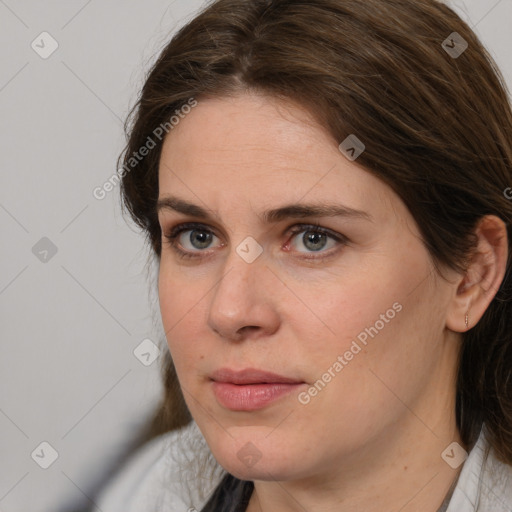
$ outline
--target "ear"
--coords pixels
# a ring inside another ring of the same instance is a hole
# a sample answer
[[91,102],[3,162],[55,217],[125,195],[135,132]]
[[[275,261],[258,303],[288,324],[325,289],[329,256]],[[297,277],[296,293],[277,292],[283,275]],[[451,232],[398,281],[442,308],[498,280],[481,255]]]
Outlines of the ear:
[[[473,254],[466,272],[455,284],[454,294],[448,308],[446,326],[456,332],[464,332],[472,328],[478,323],[496,294],[503,280],[506,270],[508,254],[508,241],[506,225],[498,216],[488,215],[480,219],[475,232],[478,237],[478,245]],[[465,322],[466,314],[468,315],[468,327]]]

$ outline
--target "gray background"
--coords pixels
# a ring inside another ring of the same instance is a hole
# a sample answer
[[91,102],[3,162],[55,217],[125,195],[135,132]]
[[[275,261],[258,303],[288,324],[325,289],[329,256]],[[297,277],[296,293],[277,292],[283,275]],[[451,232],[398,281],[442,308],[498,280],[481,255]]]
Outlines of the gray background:
[[[129,450],[138,428],[145,423],[161,393],[158,359],[147,367],[135,357],[133,351],[146,337],[156,342],[161,338],[159,322],[153,322],[155,308],[145,269],[147,254],[137,230],[120,215],[118,187],[100,201],[91,193],[116,171],[116,159],[124,145],[122,122],[136,99],[145,72],[176,27],[182,25],[204,2],[197,0],[162,1],[78,0],[60,1],[0,0],[0,138],[1,142],[0,207],[0,320],[2,339],[0,365],[0,512],[20,512],[97,510],[92,499],[117,459]],[[468,20],[496,59],[512,89],[512,0],[469,0],[451,2],[464,19]],[[49,50],[51,40],[38,37],[45,30],[58,42],[58,49],[45,60],[30,46],[35,39],[39,52]],[[49,450],[38,446],[45,440],[59,453],[56,461],[46,470],[35,463],[51,456]],[[53,253],[43,237],[48,238],[58,252]]]

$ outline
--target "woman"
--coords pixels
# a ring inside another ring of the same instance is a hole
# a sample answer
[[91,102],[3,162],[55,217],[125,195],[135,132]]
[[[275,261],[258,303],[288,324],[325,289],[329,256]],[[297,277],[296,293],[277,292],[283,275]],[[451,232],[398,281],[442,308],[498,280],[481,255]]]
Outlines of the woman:
[[165,399],[152,425],[153,439],[104,495],[103,511],[118,510],[286,511],[510,511],[512,507],[512,323],[510,252],[512,205],[505,192],[512,185],[512,115],[503,78],[475,35],[450,8],[434,0],[217,0],[177,33],[149,72],[137,106],[120,172],[124,203],[136,223],[143,228],[158,263],[158,293],[168,349],[164,366]]

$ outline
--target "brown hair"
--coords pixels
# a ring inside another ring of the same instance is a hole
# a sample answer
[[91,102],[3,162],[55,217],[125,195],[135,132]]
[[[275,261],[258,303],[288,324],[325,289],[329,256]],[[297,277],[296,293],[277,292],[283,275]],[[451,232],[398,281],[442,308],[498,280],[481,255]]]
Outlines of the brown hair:
[[[129,141],[122,157],[125,168],[132,153],[137,151],[163,122],[192,97],[224,96],[248,89],[299,102],[340,142],[353,133],[367,146],[357,163],[389,185],[405,203],[421,230],[424,244],[435,261],[462,272],[475,245],[474,228],[481,217],[491,213],[506,221],[509,245],[506,275],[496,295],[478,324],[464,334],[457,379],[456,420],[464,444],[472,446],[485,422],[490,443],[502,461],[512,465],[512,319],[510,254],[512,205],[503,192],[512,185],[512,114],[505,83],[493,60],[469,27],[447,6],[434,0],[217,0],[181,29],[163,50],[148,75],[139,100],[126,126]],[[155,207],[158,195],[158,169],[162,143],[158,140],[157,147],[122,177],[122,194],[125,207],[144,232],[155,255],[160,257],[161,235]],[[150,427],[150,437],[188,423],[191,419],[182,396],[170,355],[166,352],[162,368],[166,395]],[[449,54],[442,44],[455,31],[468,43],[468,48],[458,57]]]

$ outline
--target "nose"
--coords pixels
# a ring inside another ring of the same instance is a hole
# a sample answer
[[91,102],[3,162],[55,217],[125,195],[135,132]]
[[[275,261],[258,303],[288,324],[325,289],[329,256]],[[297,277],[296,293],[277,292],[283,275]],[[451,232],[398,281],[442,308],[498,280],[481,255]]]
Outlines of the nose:
[[267,266],[263,254],[255,261],[248,263],[233,249],[223,268],[223,272],[213,290],[208,317],[208,326],[222,338],[237,341],[248,338],[254,339],[273,334],[279,327],[279,317],[275,302],[275,294],[271,289],[276,287],[276,278]]

